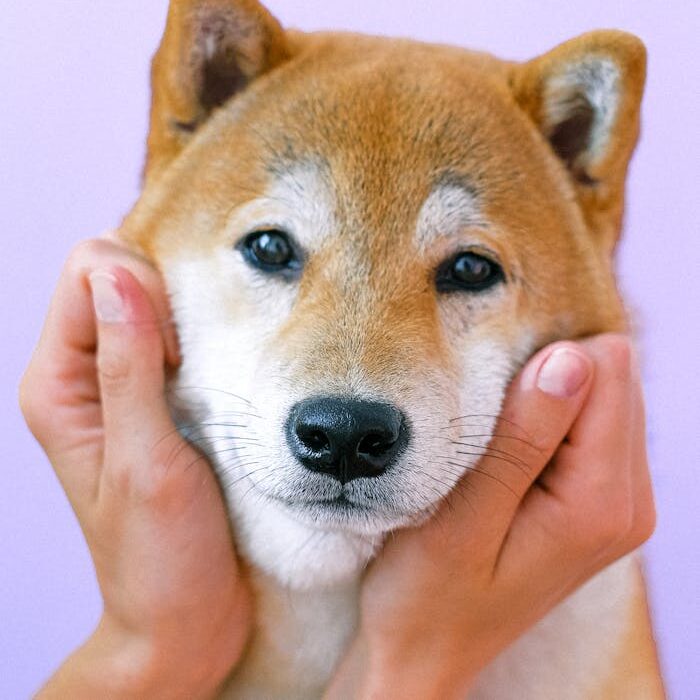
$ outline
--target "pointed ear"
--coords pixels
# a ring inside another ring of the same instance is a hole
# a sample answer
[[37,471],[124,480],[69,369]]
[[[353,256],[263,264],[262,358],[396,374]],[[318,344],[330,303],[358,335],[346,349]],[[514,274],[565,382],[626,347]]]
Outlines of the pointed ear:
[[214,110],[244,88],[256,77],[284,61],[288,55],[285,35],[278,21],[256,0],[171,0],[163,39],[152,63],[152,107],[145,178],[150,179],[175,157]]
[[627,167],[639,135],[639,113],[646,72],[646,49],[638,38],[628,33],[612,30],[601,30],[582,35],[527,63],[514,66],[511,76],[511,84],[516,100],[529,115],[549,142],[554,152],[566,165],[577,190],[580,203],[588,224],[608,249],[612,250],[619,234],[623,209],[624,187]]

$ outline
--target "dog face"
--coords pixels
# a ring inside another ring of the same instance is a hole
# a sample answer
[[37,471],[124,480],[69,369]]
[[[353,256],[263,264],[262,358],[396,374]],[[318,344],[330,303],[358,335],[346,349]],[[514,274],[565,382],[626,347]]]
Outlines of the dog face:
[[124,226],[125,237],[157,263],[167,280],[184,356],[173,402],[186,408],[192,428],[182,429],[211,456],[234,507],[270,507],[312,527],[374,535],[425,517],[485,451],[509,380],[533,351],[552,340],[622,328],[623,316],[611,270],[611,252],[619,231],[626,166],[635,143],[645,55],[637,39],[618,32],[597,32],[570,42],[527,64],[513,64],[459,49],[353,35],[288,33],[256,2],[185,0],[172,4],[164,41],[153,63],[154,97],[145,190]]

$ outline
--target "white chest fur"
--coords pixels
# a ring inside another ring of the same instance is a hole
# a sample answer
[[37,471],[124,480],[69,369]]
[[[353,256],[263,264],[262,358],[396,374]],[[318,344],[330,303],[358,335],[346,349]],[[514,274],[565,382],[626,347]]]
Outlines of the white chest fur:
[[[469,698],[473,700],[581,700],[591,697],[589,692],[609,671],[621,638],[629,608],[635,564],[630,557],[605,570],[559,606],[531,630],[502,654],[483,672]],[[350,639],[356,624],[358,596],[358,580],[319,590],[295,591],[281,587],[269,576],[255,573],[253,583],[257,598],[257,626],[247,655],[222,697],[226,700],[313,700],[321,697],[325,686]]]
[[358,603],[359,579],[326,589],[299,591],[281,588],[267,575],[256,573],[252,579],[256,600],[256,625],[251,642],[242,666],[238,669],[222,697],[228,700],[310,700],[320,698],[334,668],[348,644],[356,626]]

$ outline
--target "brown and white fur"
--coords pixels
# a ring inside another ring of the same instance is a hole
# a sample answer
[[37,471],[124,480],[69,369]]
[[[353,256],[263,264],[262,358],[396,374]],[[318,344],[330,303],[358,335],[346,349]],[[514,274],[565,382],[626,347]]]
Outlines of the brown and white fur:
[[[613,277],[612,256],[621,226],[626,169],[636,141],[646,53],[638,38],[618,31],[591,32],[523,65],[456,48],[350,34],[286,32],[256,0],[172,0],[164,39],[153,63],[153,100],[144,191],[123,227],[124,238],[155,262],[166,278],[185,360],[173,385],[173,404],[186,434],[210,456],[229,504],[240,554],[247,563],[256,596],[257,625],[244,660],[223,697],[269,700],[319,697],[352,634],[363,570],[389,531],[425,519],[487,446],[509,380],[535,350],[554,340],[625,328],[624,310]],[[557,608],[485,670],[470,697],[491,700],[653,699],[663,697],[638,563],[630,557],[609,568]],[[411,441],[400,460],[381,477],[357,479],[346,484],[304,469],[291,455],[282,432],[289,410],[296,402],[315,396],[344,396],[398,405],[412,425]],[[285,231],[302,251],[303,269],[295,276],[266,275],[248,265],[237,244],[253,231],[272,229]],[[461,251],[476,251],[502,266],[504,281],[482,293],[441,293],[435,286],[435,269]],[[341,492],[358,507],[347,511],[319,503]],[[470,430],[473,455],[458,454],[455,441]]]

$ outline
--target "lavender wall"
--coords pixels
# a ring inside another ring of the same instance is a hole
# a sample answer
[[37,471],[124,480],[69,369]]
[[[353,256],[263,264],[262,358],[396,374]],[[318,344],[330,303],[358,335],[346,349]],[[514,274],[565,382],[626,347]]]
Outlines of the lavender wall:
[[[116,225],[137,194],[146,124],[148,62],[162,30],[167,0],[3,2],[0,37],[0,228],[2,232],[0,410],[4,462],[0,472],[0,698],[26,698],[94,625],[101,608],[89,558],[76,522],[48,464],[24,426],[15,401],[17,382],[33,346],[62,260],[75,241]],[[607,26],[632,30],[646,41],[650,54],[649,84],[644,109],[644,135],[631,172],[627,233],[620,260],[622,282],[636,319],[643,348],[651,446],[660,517],[658,531],[647,549],[652,599],[661,653],[671,698],[689,700],[700,698],[700,563],[697,506],[700,496],[698,465],[698,345],[700,341],[699,222],[697,171],[699,165],[698,4],[650,0],[592,0],[566,4],[554,0],[469,2],[453,0],[339,0],[311,2],[270,0],[270,8],[288,24],[306,28],[339,27],[377,33],[398,34],[486,49],[498,54],[523,60],[585,30]]]

